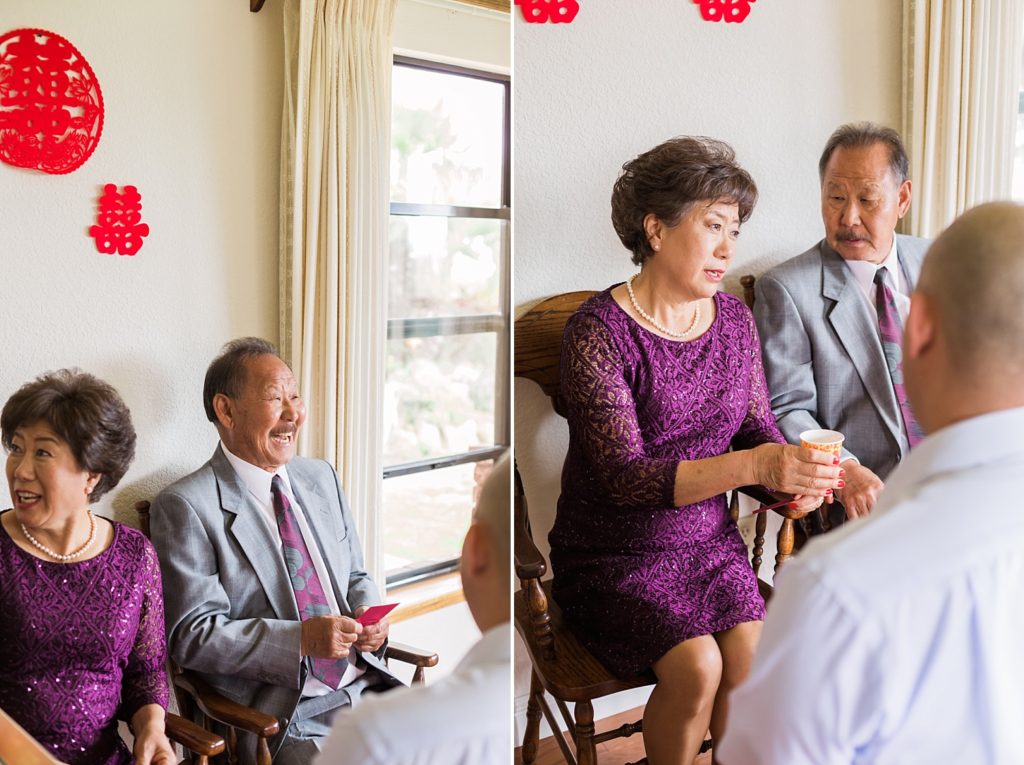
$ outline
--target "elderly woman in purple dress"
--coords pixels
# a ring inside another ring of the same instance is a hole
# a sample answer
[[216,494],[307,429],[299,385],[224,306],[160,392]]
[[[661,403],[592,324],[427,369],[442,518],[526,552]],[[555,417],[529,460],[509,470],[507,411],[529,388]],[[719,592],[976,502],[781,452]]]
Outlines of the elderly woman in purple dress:
[[727,694],[747,674],[765,610],[742,540],[726,509],[725,491],[744,485],[763,484],[794,495],[793,509],[811,511],[840,484],[840,469],[824,453],[787,445],[773,420],[752,314],[739,299],[718,290],[734,253],[740,226],[750,216],[758,191],[726,143],[704,138],[681,137],[667,141],[625,164],[612,193],[612,218],[615,230],[641,272],[588,300],[568,322],[563,339],[562,390],[571,435],[555,523],[550,536],[555,595],[575,633],[611,672],[626,679],[652,667],[658,681],[645,708],[642,731],[650,765],[692,762],[709,727],[714,740],[723,735]]
[[[163,728],[168,693],[160,571],[154,549],[139,531],[94,515],[89,505],[118,484],[133,458],[136,438],[128,409],[112,387],[91,375],[61,369],[22,386],[7,402],[0,415],[0,437],[7,452],[6,477],[14,507],[0,516],[0,706],[58,759],[70,765],[168,765],[176,760]],[[129,723],[134,733],[134,752],[130,752],[118,734],[118,719]]]

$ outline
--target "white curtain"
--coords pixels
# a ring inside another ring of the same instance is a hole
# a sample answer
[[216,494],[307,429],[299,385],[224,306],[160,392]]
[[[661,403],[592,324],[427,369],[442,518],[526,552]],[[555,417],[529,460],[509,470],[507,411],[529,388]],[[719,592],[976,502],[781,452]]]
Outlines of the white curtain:
[[287,0],[285,7],[285,100],[282,133],[280,292],[281,352],[296,373],[309,414],[299,442],[300,454],[327,459],[337,468],[362,537],[368,570],[381,582],[380,540],[376,528],[381,488],[381,420],[386,330],[385,284],[388,238],[392,33],[395,0]]
[[906,232],[928,238],[936,235],[964,210],[982,202],[1011,197],[1014,148],[1024,29],[1024,0],[904,0],[904,102],[903,131],[908,147],[914,191]]

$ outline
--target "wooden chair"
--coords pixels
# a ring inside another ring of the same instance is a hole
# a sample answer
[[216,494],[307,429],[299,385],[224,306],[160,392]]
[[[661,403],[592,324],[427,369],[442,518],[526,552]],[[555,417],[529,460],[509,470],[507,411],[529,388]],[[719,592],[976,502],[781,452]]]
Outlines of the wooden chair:
[[[596,745],[611,739],[630,735],[642,731],[642,721],[627,723],[614,730],[595,734],[592,701],[605,696],[657,682],[652,670],[630,680],[620,680],[608,672],[577,640],[563,622],[561,611],[551,594],[551,581],[543,581],[548,568],[531,535],[527,503],[517,464],[515,468],[514,539],[515,568],[522,585],[514,597],[514,623],[526,646],[533,667],[522,753],[524,765],[535,762],[541,713],[545,716],[567,763],[571,765],[596,765]],[[540,302],[514,323],[514,375],[534,381],[551,400],[555,413],[565,415],[560,393],[560,360],[562,336],[567,319],[595,292],[583,291],[560,294]],[[778,540],[777,570],[793,551],[793,521],[787,508],[778,511],[785,519]],[[762,512],[756,521],[752,565],[757,574],[760,570],[767,516]],[[545,691],[554,698],[575,747],[574,756],[544,695]],[[760,487],[744,487],[741,491],[766,504],[778,499]],[[766,598],[771,594],[771,586],[758,578],[759,589]],[[738,514],[737,492],[733,493],[730,505],[734,520]],[[575,703],[575,715],[569,715],[568,702]],[[710,747],[710,741],[706,741],[702,751]]]
[[[237,731],[244,731],[257,736],[257,765],[272,765],[268,741],[280,731],[278,718],[228,699],[207,683],[196,673],[179,667],[171,661],[171,675],[179,710],[188,720],[201,720],[204,726],[192,725],[200,731],[212,730],[214,722],[221,724],[227,730],[226,747],[222,746],[229,764],[237,765]],[[438,654],[390,641],[385,650],[385,661],[394,660],[415,666],[412,682],[415,686],[425,683],[424,670],[438,663]],[[150,538],[150,501],[143,500],[135,503],[140,529]],[[205,764],[206,759],[193,761],[198,765]]]
[[191,721],[173,713],[167,713],[165,724],[166,734],[171,742],[179,744],[186,753],[186,759],[181,763],[193,763],[193,765],[208,765],[211,759],[223,753],[226,748],[226,743],[223,737],[203,728]]
[[[0,763],[16,763],[20,765],[61,765],[54,757],[27,732],[0,708]],[[168,713],[165,722],[165,732],[171,742],[181,745],[188,754],[185,761],[206,764],[209,758],[223,752],[225,748],[224,739],[175,714]]]

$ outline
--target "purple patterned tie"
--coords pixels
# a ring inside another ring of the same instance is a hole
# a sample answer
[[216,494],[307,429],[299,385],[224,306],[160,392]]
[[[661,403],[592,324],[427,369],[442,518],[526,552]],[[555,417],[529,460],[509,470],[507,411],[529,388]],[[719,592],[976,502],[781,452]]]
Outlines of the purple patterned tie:
[[882,346],[894,391],[903,419],[909,445],[912,449],[922,440],[924,436],[914,416],[907,398],[902,371],[902,325],[896,305],[894,295],[886,280],[887,270],[884,266],[876,270],[874,281],[877,286],[876,295],[876,302]]
[[[332,613],[327,598],[313,564],[289,500],[283,490],[283,481],[279,475],[274,475],[271,485],[272,499],[282,543],[283,553],[301,620]],[[348,659],[337,660],[314,658],[312,662],[312,675],[332,688],[337,688],[348,665]]]

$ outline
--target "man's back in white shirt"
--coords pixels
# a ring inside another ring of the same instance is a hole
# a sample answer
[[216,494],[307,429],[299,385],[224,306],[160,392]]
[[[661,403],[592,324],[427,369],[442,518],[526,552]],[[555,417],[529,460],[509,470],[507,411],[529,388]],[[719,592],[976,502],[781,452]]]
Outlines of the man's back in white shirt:
[[939,431],[914,451],[892,478],[873,516],[816,541],[781,573],[750,676],[731,696],[730,720],[718,756],[726,765],[862,763],[904,765],[911,763],[1024,763],[1024,739],[1015,732],[1024,714],[1024,655],[1017,643],[1024,630],[1024,512],[1013,498],[1024,470],[1024,408],[968,419]]
[[339,715],[316,765],[506,765],[513,751],[510,670],[511,625],[506,622],[488,630],[449,676],[427,686],[395,690],[385,694],[364,696],[357,706]]

